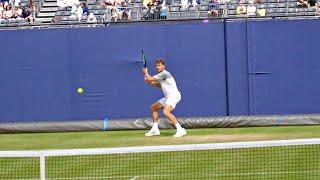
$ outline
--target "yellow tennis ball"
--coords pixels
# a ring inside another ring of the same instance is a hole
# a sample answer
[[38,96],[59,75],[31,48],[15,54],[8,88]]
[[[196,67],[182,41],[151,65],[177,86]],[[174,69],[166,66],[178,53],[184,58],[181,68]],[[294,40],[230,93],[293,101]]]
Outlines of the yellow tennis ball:
[[83,88],[78,88],[77,90],[78,94],[82,94],[84,92]]

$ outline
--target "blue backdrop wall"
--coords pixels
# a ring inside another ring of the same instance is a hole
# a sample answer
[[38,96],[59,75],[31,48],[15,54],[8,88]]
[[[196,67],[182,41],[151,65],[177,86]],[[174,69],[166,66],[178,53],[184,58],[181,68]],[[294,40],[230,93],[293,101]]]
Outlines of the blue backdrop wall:
[[[153,25],[149,24],[137,25],[125,25],[111,26],[107,28],[43,30],[0,32],[0,38],[5,42],[10,42],[5,45],[0,45],[0,49],[8,49],[7,56],[1,59],[0,72],[1,81],[0,98],[1,103],[0,114],[1,121],[41,121],[64,120],[99,119],[107,117],[111,119],[130,118],[136,118],[149,116],[149,106],[155,101],[162,97],[162,91],[148,86],[143,82],[142,67],[140,55],[141,49],[145,50],[151,72],[155,74],[152,61],[156,58],[163,58],[167,60],[167,67],[175,77],[183,96],[181,102],[176,110],[177,116],[203,116],[226,115],[226,98],[224,64],[225,63],[223,38],[224,34],[223,26],[221,22],[206,24],[187,24]],[[84,87],[84,93],[80,95],[75,92],[78,87]]]
[[[153,61],[157,58],[164,58],[167,62],[167,68],[175,77],[182,94],[182,100],[175,111],[177,115],[186,117],[199,116],[249,115],[270,114],[315,113],[320,112],[319,99],[320,64],[317,57],[317,43],[320,39],[316,32],[320,27],[320,21],[316,20],[272,21],[240,21],[230,22],[218,21],[206,23],[130,24],[117,25],[101,28],[56,29],[44,30],[0,31],[0,38],[4,43],[0,44],[3,54],[0,63],[0,122],[29,121],[55,121],[111,118],[115,119],[136,118],[149,116],[149,105],[162,97],[161,91],[146,85],[143,81],[140,58],[140,51],[144,48],[149,64],[149,68],[153,69]],[[76,93],[78,87],[84,88],[84,93],[80,95]]]

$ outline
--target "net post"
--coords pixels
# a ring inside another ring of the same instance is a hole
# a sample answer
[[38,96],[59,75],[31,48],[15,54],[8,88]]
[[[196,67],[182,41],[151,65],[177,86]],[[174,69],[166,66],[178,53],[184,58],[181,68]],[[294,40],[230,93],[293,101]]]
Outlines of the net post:
[[46,178],[45,162],[45,156],[46,155],[42,154],[40,156],[40,178],[41,180],[45,180]]

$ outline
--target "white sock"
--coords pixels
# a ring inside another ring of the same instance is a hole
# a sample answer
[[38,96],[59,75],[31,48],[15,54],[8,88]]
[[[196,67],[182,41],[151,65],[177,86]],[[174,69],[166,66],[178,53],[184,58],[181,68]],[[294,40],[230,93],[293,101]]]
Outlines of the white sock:
[[159,129],[158,126],[159,123],[157,122],[153,122],[152,130],[153,129]]
[[175,126],[177,130],[178,131],[182,130],[182,128],[178,122],[175,124]]

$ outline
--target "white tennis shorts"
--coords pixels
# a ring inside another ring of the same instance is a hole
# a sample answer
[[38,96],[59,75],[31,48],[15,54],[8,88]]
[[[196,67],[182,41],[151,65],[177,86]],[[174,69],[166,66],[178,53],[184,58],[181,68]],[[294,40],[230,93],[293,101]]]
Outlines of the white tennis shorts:
[[170,95],[160,99],[160,100],[157,101],[163,106],[168,105],[169,105],[173,107],[173,109],[175,108],[178,103],[179,103],[181,99],[181,95],[180,94],[178,95]]

